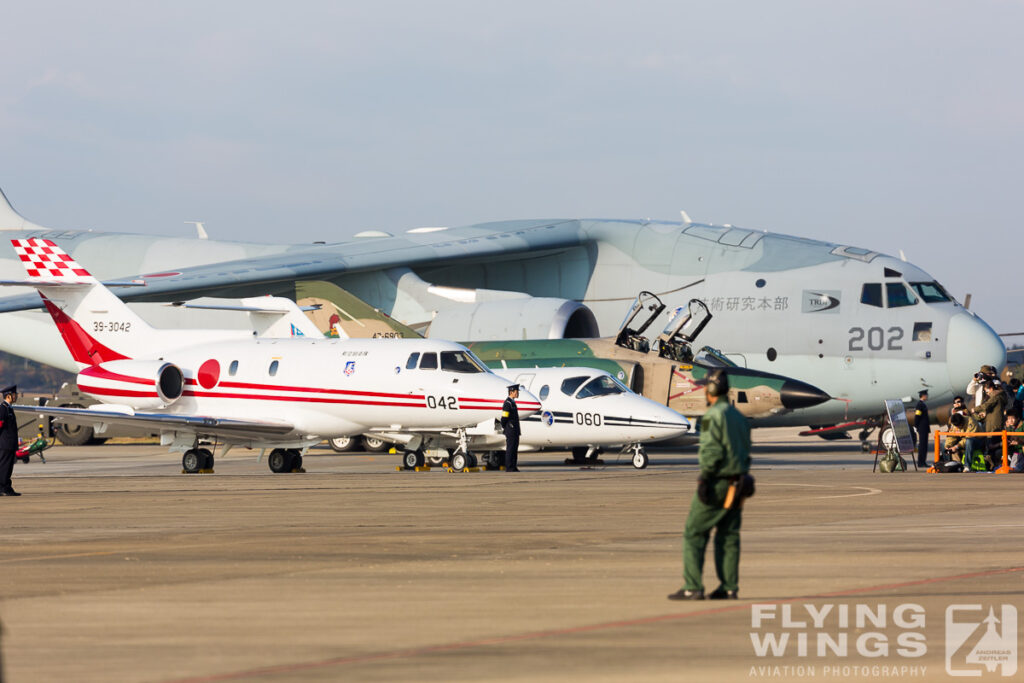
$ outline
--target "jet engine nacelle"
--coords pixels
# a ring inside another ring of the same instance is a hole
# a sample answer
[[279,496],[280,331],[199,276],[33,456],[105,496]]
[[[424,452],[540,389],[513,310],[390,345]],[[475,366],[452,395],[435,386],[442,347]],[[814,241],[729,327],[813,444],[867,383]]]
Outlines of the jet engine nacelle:
[[523,297],[511,299],[466,304],[443,309],[437,312],[427,331],[427,337],[465,341],[483,341],[517,339],[540,339],[591,338],[599,336],[597,321],[591,310],[579,302],[556,298]]
[[182,397],[185,381],[182,371],[172,363],[160,361],[115,360],[84,369],[77,375],[77,384],[80,390],[103,402],[129,406],[134,409],[153,409],[167,407]]

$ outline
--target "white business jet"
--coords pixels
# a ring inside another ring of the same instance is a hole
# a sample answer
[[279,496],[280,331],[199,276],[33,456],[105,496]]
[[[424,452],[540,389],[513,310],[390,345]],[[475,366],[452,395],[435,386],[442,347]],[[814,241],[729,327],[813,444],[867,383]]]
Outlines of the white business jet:
[[[358,434],[382,428],[459,431],[500,415],[507,381],[493,374],[465,348],[455,343],[422,339],[327,339],[320,337],[265,338],[256,331],[153,329],[51,240],[29,238],[11,240],[29,278],[0,284],[36,287],[78,368],[78,388],[102,403],[89,409],[17,406],[22,410],[100,426],[115,424],[145,427],[160,432],[162,444],[182,453],[184,470],[191,472],[213,468],[213,451],[206,446],[273,448],[267,462],[273,472],[291,472],[301,467],[303,452],[326,437]],[[435,367],[435,372],[407,372],[406,360],[413,351]],[[526,416],[540,408],[538,399],[525,391],[516,403]]]

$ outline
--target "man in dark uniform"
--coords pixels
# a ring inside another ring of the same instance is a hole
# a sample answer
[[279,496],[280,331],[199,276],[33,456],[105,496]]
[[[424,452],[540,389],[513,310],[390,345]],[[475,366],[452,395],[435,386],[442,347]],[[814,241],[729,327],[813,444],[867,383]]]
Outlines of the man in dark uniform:
[[728,375],[722,370],[713,370],[705,382],[705,393],[709,408],[700,421],[699,463],[700,471],[697,491],[692,500],[683,538],[684,587],[667,597],[672,600],[699,600],[705,598],[702,578],[705,553],[711,530],[715,530],[714,553],[716,571],[721,585],[708,596],[712,599],[738,599],[738,571],[740,551],[740,530],[742,519],[742,496],[736,489],[742,486],[750,466],[750,429],[746,418],[728,402]]
[[13,489],[11,480],[18,443],[18,426],[12,405],[17,399],[17,387],[12,385],[1,390],[4,397],[3,401],[0,405],[0,495],[13,496],[22,495]]
[[928,390],[923,390],[919,392],[919,400],[915,407],[914,424],[917,440],[918,454],[917,459],[917,463],[920,468],[924,468],[928,467],[928,442],[931,426],[930,419],[926,402],[928,395]]
[[519,440],[521,432],[517,405],[515,401],[519,394],[519,384],[508,386],[508,396],[504,402],[500,422],[504,434],[506,439],[505,466],[507,472],[518,472],[517,464]]

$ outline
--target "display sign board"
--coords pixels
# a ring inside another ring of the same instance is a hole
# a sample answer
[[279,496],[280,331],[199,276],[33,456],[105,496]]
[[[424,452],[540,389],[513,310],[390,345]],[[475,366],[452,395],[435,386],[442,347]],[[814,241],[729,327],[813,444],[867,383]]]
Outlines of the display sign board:
[[913,437],[912,437],[904,406],[901,400],[886,400],[885,405],[891,427],[896,438],[896,444],[900,454],[915,454]]

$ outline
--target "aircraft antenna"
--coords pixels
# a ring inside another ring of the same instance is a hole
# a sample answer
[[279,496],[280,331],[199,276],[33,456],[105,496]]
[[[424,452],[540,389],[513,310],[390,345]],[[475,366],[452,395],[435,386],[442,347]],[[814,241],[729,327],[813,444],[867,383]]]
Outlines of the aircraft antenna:
[[901,248],[899,251],[899,256],[902,262],[907,262],[907,259],[903,250]]
[[693,222],[685,210],[680,210],[680,212],[683,222],[687,224],[692,224]]
[[968,311],[971,303],[972,294],[968,292],[965,296],[963,307]]
[[205,240],[208,239],[208,235],[205,230],[203,222],[195,221],[183,221],[187,224],[193,224],[196,228],[198,240],[199,239]]

